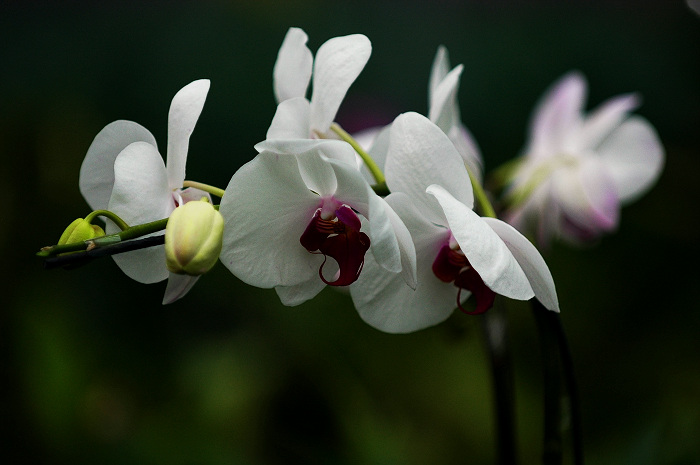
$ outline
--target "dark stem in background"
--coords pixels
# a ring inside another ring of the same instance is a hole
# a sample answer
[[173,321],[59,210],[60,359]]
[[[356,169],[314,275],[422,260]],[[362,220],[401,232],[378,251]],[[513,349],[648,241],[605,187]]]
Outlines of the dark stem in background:
[[496,452],[498,465],[515,465],[517,461],[516,440],[514,379],[510,354],[508,349],[507,330],[507,320],[504,308],[499,299],[491,309],[483,315],[481,321],[490,362],[493,381],[494,403],[496,422]]
[[155,246],[164,244],[165,235],[158,235],[116,243],[111,245],[98,247],[94,249],[86,251],[73,252],[50,257],[44,260],[44,269],[52,269],[62,267],[68,269],[72,269],[86,264],[95,259],[102,257],[126,252]]
[[[573,370],[573,362],[559,314],[548,310],[536,299],[532,299],[531,303],[540,338],[542,353],[544,393],[544,437],[543,460],[544,465],[561,465],[563,455],[562,434],[565,424],[569,424],[572,437],[572,446],[573,464],[578,465],[584,465],[581,422],[578,391]],[[562,413],[567,415],[568,422],[563,421]],[[562,406],[565,402],[566,410],[562,412]],[[564,389],[562,393],[562,379]]]

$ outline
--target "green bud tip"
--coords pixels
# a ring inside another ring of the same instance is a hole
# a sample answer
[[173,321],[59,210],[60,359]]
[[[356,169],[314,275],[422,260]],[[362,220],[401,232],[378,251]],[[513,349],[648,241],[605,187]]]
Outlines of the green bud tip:
[[78,218],[70,224],[62,234],[58,242],[58,245],[62,245],[87,241],[105,235],[104,231],[100,226],[91,224],[90,222],[82,218]]

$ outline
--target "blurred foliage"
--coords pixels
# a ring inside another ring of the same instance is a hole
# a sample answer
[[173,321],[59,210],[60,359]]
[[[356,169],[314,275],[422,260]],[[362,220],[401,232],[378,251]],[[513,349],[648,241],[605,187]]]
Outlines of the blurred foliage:
[[[591,464],[690,464],[700,462],[700,337],[700,316],[694,294],[700,282],[697,209],[700,138],[700,19],[681,1],[409,1],[367,2],[271,1],[147,2],[9,1],[0,5],[0,149],[5,219],[0,237],[5,266],[0,338],[2,370],[2,463],[203,464],[413,464],[492,463],[494,459],[490,380],[477,319],[457,313],[443,325],[409,335],[384,335],[361,322],[348,297],[329,289],[316,299],[297,308],[283,308],[273,291],[249,288],[218,265],[181,302],[160,306],[164,285],[143,286],[124,277],[109,258],[71,272],[43,270],[33,254],[40,246],[55,242],[69,222],[89,212],[77,188],[79,168],[88,146],[101,127],[116,119],[131,119],[150,129],[164,147],[169,102],[179,88],[198,77],[212,79],[212,88],[190,145],[188,177],[224,187],[235,170],[254,155],[253,145],[262,140],[274,112],[271,72],[281,40],[290,25],[306,29],[312,51],[330,37],[359,32],[373,40],[373,56],[344,103],[337,120],[350,131],[389,121],[402,111],[426,111],[428,72],[438,44],[447,45],[453,64],[465,63],[459,96],[464,120],[479,142],[489,171],[517,154],[523,144],[530,112],[543,90],[569,69],[579,69],[589,78],[591,107],[614,95],[637,90],[645,100],[638,112],[656,126],[667,150],[667,166],[656,188],[623,211],[620,231],[583,250],[557,244],[546,254],[557,284],[580,384],[587,459]],[[509,301],[522,463],[538,463],[541,438],[541,363],[534,324],[526,304]]]

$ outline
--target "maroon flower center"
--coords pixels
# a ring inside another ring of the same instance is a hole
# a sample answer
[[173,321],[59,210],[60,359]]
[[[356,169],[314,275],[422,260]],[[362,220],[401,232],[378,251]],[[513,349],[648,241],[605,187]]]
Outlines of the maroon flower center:
[[[486,286],[479,275],[470,264],[467,258],[459,248],[454,249],[450,247],[449,243],[445,243],[441,248],[432,266],[433,271],[437,278],[444,282],[448,283],[453,282],[459,289],[457,296],[457,306],[462,312],[473,315],[482,314],[492,307],[496,294]],[[472,311],[468,311],[463,308],[461,304],[461,289],[466,289],[472,293],[476,300],[476,309]]]
[[[334,218],[326,219],[321,217],[321,209],[317,210],[300,239],[301,245],[308,251],[312,253],[320,253],[324,255],[324,261],[319,270],[319,275],[322,281],[328,285],[339,286],[349,285],[357,280],[364,265],[364,256],[370,245],[370,239],[365,233],[360,232],[361,222],[353,210],[343,205],[336,209]],[[323,268],[329,255],[338,263],[339,270],[334,281],[327,281],[323,275]]]

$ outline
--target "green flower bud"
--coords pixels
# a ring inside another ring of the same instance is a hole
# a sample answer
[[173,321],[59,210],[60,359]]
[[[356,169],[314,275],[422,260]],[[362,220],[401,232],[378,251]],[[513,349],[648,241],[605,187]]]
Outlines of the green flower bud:
[[58,241],[58,245],[62,245],[67,244],[81,242],[105,235],[104,231],[100,226],[91,224],[86,220],[82,218],[78,218],[69,225],[63,233]]
[[166,265],[169,271],[180,274],[197,275],[203,274],[210,270],[217,261],[222,248],[222,238],[224,226],[224,220],[221,214],[207,201],[190,201],[176,208],[170,216],[166,227],[165,238]]

